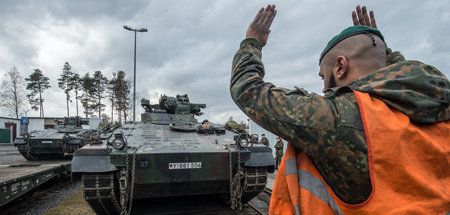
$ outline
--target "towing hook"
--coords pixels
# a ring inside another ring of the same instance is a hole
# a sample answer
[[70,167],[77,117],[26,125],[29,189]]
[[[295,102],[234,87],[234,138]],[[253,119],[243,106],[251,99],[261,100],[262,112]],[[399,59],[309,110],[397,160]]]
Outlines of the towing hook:
[[119,180],[119,185],[121,190],[124,189],[126,189],[127,185],[127,180],[125,176],[122,176]]

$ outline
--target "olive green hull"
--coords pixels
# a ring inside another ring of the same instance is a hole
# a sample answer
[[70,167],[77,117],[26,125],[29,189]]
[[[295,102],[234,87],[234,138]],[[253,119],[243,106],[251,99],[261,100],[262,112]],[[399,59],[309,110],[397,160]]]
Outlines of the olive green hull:
[[132,203],[134,199],[168,197],[194,195],[219,194],[224,197],[235,206],[248,201],[262,191],[266,185],[268,172],[273,172],[274,166],[274,160],[270,148],[260,144],[248,147],[244,143],[249,141],[246,135],[229,130],[220,125],[211,123],[209,127],[203,127],[194,116],[203,114],[199,111],[207,105],[190,103],[187,95],[178,95],[174,97],[162,96],[158,105],[151,105],[148,100],[140,101],[146,112],[141,115],[142,122],[132,122],[113,129],[106,129],[91,142],[74,153],[72,164],[72,178],[82,180],[84,197],[97,214],[117,214],[125,211],[122,203]]
[[156,184],[136,184],[135,189],[140,191],[134,193],[134,199],[150,198],[163,197],[178,196],[193,195],[216,194],[229,193],[229,180],[225,181],[217,181],[213,182],[209,181],[187,182],[183,182]]
[[52,159],[57,159],[64,158],[63,145],[63,141],[61,140],[49,139],[45,140],[25,139],[25,141],[30,142],[28,145],[27,143],[21,144],[14,144],[18,147],[18,151],[28,160]]
[[[18,141],[13,145],[17,146],[19,152],[28,160],[54,159],[70,158],[72,157],[72,153],[81,147],[85,144],[67,144],[61,139],[26,139],[26,138],[22,141]],[[87,142],[87,140],[83,142]]]
[[[229,170],[228,166],[229,160],[229,152],[215,153],[191,153],[193,152],[185,153],[176,152],[176,153],[140,154],[136,156],[135,183],[135,189],[140,191],[135,193],[136,198],[160,197],[185,195],[212,194],[229,192]],[[188,165],[189,163],[198,165],[195,168],[175,169],[174,165]],[[115,163],[115,156],[111,156],[112,163]],[[248,153],[243,153],[242,157],[248,157]],[[129,161],[133,158],[130,154]],[[121,158],[124,159],[123,155]]]

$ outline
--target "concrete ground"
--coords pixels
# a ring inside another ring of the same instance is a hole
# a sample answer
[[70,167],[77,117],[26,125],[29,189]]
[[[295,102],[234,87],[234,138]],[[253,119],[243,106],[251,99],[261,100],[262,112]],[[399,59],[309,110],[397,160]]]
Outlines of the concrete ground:
[[26,159],[22,156],[14,145],[10,144],[0,144],[0,165],[6,165],[13,164],[19,162],[26,161]]

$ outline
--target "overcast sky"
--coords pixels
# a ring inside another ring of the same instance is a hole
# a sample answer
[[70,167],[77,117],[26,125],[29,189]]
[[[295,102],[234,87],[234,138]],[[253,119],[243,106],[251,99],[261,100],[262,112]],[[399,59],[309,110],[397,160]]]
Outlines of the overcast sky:
[[[230,97],[229,86],[232,59],[245,35],[246,29],[259,9],[270,3],[276,4],[278,12],[272,26],[272,32],[262,54],[266,72],[265,80],[286,88],[301,87],[311,92],[321,93],[323,84],[318,75],[318,58],[329,39],[351,24],[351,11],[359,4],[365,4],[370,10],[374,10],[378,26],[392,49],[401,51],[407,59],[419,60],[435,66],[450,78],[450,0],[407,0],[402,1],[380,0],[375,1],[337,0],[292,0],[274,1],[252,0],[241,1],[233,0],[193,0],[125,1],[117,0],[91,1],[79,0],[75,1],[53,0],[28,1],[2,0],[0,6],[0,78],[15,65],[23,77],[27,77],[38,67],[50,80],[51,88],[44,93],[46,116],[66,116],[65,94],[58,87],[57,82],[65,62],[69,62],[73,72],[83,75],[88,72],[92,75],[94,71],[100,70],[109,78],[119,70],[124,70],[131,79],[133,72],[133,55],[134,33],[123,29],[123,24],[135,28],[147,28],[149,32],[137,34],[137,85],[138,101],[143,97],[156,104],[161,94],[174,95],[188,93],[191,102],[208,104],[204,115],[198,118],[223,123],[231,116],[238,121],[247,119]],[[137,117],[143,112],[140,103],[136,104]],[[39,116],[39,111],[30,111],[28,116]],[[75,106],[72,102],[70,113],[75,116]],[[0,116],[7,116],[6,112],[2,109]]]

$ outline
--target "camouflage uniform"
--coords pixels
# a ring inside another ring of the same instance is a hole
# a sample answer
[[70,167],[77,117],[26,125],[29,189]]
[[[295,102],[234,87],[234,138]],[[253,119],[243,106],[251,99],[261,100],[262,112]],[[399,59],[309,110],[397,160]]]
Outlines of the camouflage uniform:
[[269,147],[269,142],[267,138],[268,137],[265,137],[261,139],[260,143],[265,145],[265,146]]
[[400,53],[388,50],[387,60],[388,66],[361,78],[345,86],[329,89],[327,93],[323,96],[298,88],[292,90],[275,86],[271,83],[262,81],[265,73],[262,61],[261,44],[255,39],[244,39],[234,57],[232,70],[230,91],[232,98],[245,114],[262,127],[288,141],[308,154],[324,179],[341,200],[347,203],[353,204],[360,203],[367,199],[371,192],[371,185],[369,171],[366,139],[357,101],[352,90],[366,92],[379,99],[410,117],[412,121],[420,123],[429,123],[449,120],[450,114],[449,106],[450,84],[447,78],[434,67],[415,61],[406,61]]
[[275,147],[276,151],[275,162],[275,168],[278,169],[278,167],[281,162],[281,160],[283,156],[283,151],[284,145],[281,139],[279,140],[278,140],[274,147]]

